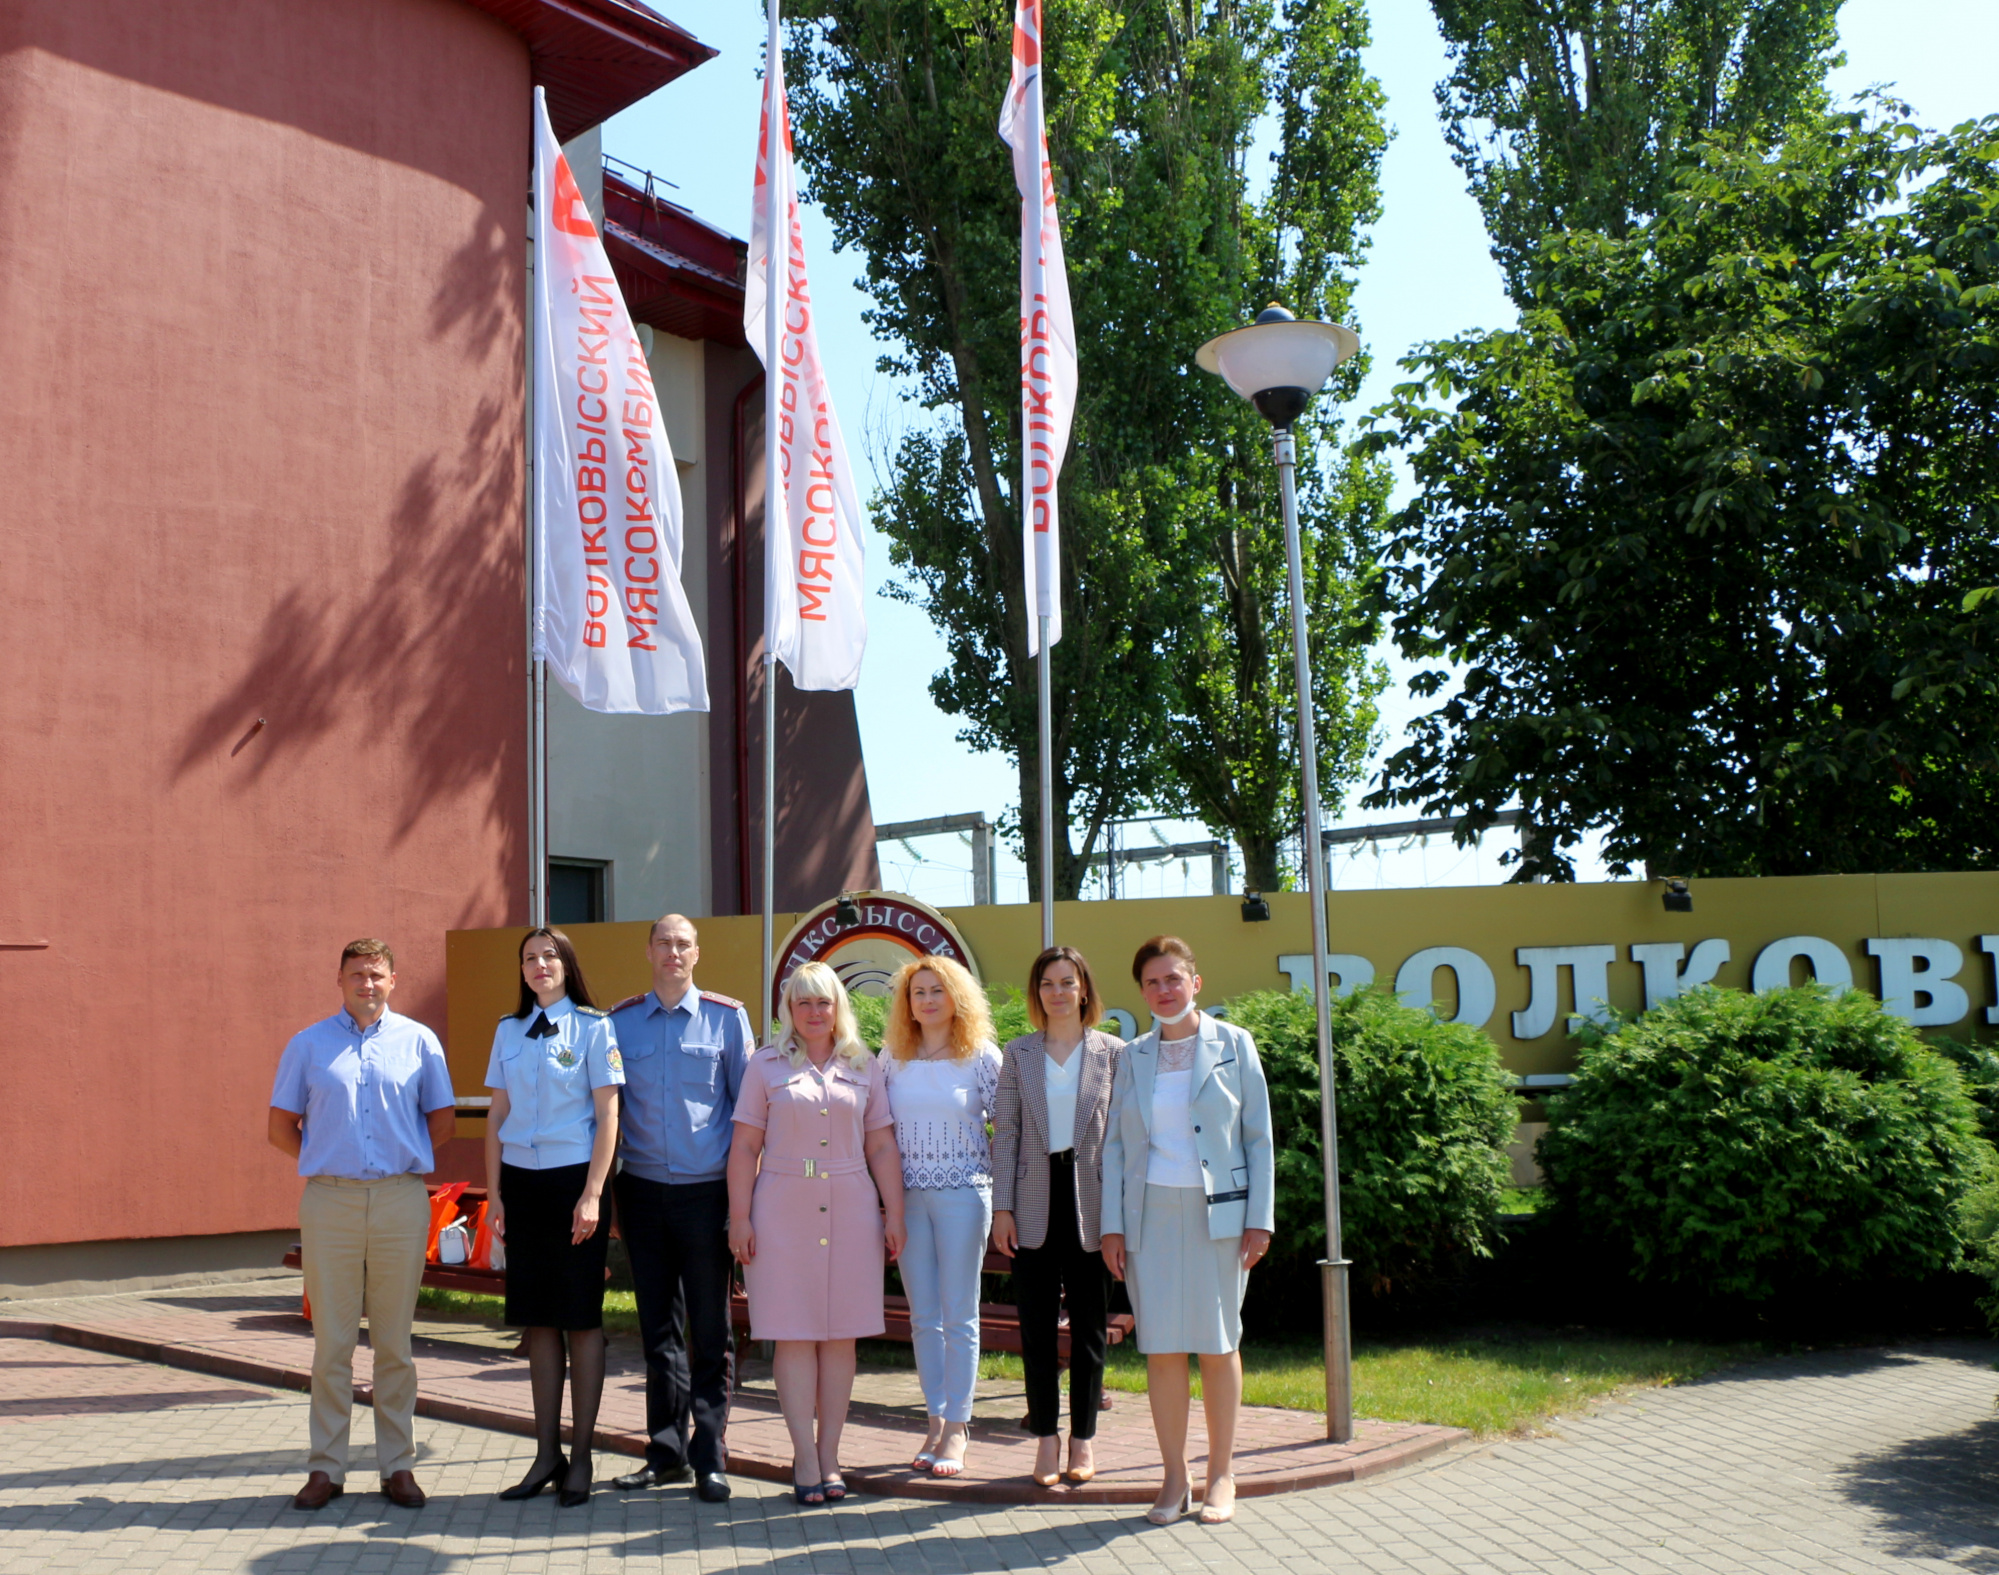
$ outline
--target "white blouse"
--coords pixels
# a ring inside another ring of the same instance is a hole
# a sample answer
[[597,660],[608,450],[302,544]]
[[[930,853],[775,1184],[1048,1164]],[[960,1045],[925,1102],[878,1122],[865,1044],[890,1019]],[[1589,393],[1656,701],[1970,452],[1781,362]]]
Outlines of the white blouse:
[[937,1189],[990,1186],[993,1179],[987,1131],[995,1104],[1002,1061],[996,1046],[987,1043],[970,1060],[900,1060],[886,1052],[881,1055],[906,1188]]
[[1192,1067],[1177,1071],[1158,1070],[1154,1073],[1146,1184],[1167,1187],[1203,1187],[1203,1181],[1190,1110]]
[[1048,1151],[1053,1155],[1073,1148],[1076,1104],[1084,1046],[1079,1044],[1071,1053],[1065,1066],[1044,1050],[1044,1085],[1047,1114]]

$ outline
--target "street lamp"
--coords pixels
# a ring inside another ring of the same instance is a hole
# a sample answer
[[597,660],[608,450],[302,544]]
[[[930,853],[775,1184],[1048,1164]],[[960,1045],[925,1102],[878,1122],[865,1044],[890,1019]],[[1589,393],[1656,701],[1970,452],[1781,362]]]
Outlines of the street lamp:
[[1295,492],[1295,441],[1292,425],[1338,364],[1359,349],[1358,337],[1344,326],[1298,320],[1274,302],[1251,324],[1205,343],[1195,357],[1200,368],[1220,375],[1272,424],[1285,533],[1305,817],[1305,862],[1312,920],[1317,1045],[1320,1081],[1327,1257],[1321,1260],[1324,1356],[1328,1436],[1333,1442],[1347,1443],[1353,1434],[1349,1263],[1343,1258],[1338,1170],[1336,1104],[1329,1026],[1330,999],[1321,824],[1300,541]]

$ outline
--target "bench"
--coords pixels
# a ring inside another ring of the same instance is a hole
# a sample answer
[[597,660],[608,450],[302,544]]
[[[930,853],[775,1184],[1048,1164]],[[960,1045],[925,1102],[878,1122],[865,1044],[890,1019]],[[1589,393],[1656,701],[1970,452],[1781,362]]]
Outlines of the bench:
[[[1023,1350],[1016,1306],[982,1301],[980,1306],[981,1350],[1020,1354]],[[885,1331],[878,1339],[900,1343],[914,1342],[909,1301],[905,1296],[884,1295]],[[738,1285],[731,1296],[731,1314],[740,1354],[749,1341],[750,1318],[746,1291]],[[1122,1344],[1134,1334],[1135,1322],[1131,1313],[1121,1313],[1110,1316],[1107,1343],[1112,1346]],[[1012,1259],[989,1249],[982,1266],[982,1275],[1004,1275],[1012,1272]],[[1058,1361],[1064,1369],[1070,1364],[1070,1333],[1065,1316],[1058,1329]]]
[[[465,1265],[431,1262],[426,1264],[420,1283],[427,1287],[480,1294],[505,1295],[506,1271]],[[1020,1354],[1022,1345],[1017,1307],[984,1301],[980,1307],[980,1349]],[[899,1343],[914,1342],[908,1298],[888,1294],[884,1298],[885,1330],[877,1339]],[[740,1361],[751,1339],[748,1300],[744,1288],[738,1283],[731,1294],[731,1319]],[[1108,1345],[1121,1345],[1132,1336],[1136,1325],[1131,1314],[1121,1313],[1109,1318]],[[1012,1272],[1012,1259],[989,1249],[982,1264],[983,1275],[1004,1275]],[[1065,1370],[1070,1362],[1070,1333],[1065,1316],[1058,1330],[1058,1361]],[[302,1270],[302,1244],[294,1243],[281,1260],[286,1268]],[[486,1188],[467,1188],[462,1192],[459,1202],[470,1208],[486,1200]],[[302,1314],[310,1321],[309,1305],[302,1299]]]

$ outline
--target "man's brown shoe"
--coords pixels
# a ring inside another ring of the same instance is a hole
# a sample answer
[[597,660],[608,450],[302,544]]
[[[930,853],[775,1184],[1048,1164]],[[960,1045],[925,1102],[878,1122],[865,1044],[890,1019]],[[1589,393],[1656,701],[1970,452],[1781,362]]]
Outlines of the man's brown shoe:
[[396,1471],[383,1480],[383,1493],[396,1505],[412,1509],[424,1507],[427,1499],[410,1470],[405,1469]]
[[316,1470],[311,1472],[305,1485],[292,1499],[293,1507],[300,1510],[316,1511],[324,1507],[330,1501],[343,1495],[344,1489],[341,1485],[333,1483],[326,1472]]

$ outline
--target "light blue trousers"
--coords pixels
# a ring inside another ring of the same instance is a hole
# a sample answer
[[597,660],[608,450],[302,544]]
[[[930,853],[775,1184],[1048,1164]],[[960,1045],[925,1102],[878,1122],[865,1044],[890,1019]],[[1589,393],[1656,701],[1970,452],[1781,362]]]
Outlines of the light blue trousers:
[[916,1361],[928,1414],[952,1422],[970,1421],[978,1369],[980,1278],[991,1221],[990,1189],[970,1186],[946,1189],[909,1189],[904,1193],[908,1241],[897,1264],[910,1302]]

